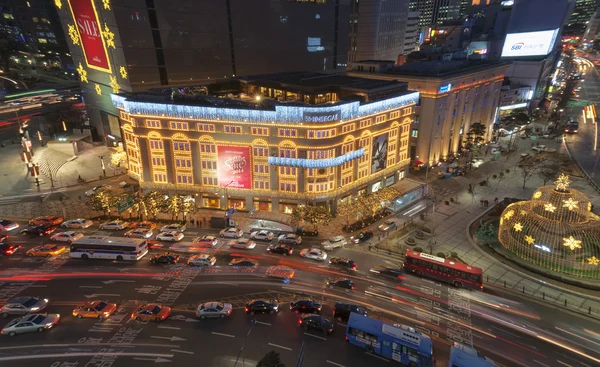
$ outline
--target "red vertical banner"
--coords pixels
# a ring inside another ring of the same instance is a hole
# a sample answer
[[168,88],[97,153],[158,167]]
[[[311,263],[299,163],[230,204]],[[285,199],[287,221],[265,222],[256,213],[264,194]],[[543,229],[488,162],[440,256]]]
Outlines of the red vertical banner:
[[220,186],[224,187],[250,189],[252,188],[252,175],[251,171],[252,167],[250,159],[250,147],[227,146],[217,145],[218,155],[218,165],[217,169]]
[[80,38],[81,45],[83,50],[87,65],[91,68],[110,73],[111,69],[108,56],[107,48],[102,35],[102,26],[99,20],[95,5],[93,0],[68,0],[72,15],[78,31]]

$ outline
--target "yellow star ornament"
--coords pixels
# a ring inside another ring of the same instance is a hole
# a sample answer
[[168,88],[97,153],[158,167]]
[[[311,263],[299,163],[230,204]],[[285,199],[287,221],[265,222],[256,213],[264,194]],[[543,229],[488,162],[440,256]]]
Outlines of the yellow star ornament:
[[504,216],[505,219],[508,220],[514,215],[514,210],[511,210],[507,212]]
[[553,213],[555,212],[556,208],[554,205],[549,203],[550,204],[545,204],[544,207],[546,211]]
[[572,250],[574,250],[581,247],[582,240],[577,240],[572,236],[568,237],[570,238],[563,238],[563,245],[570,248]]
[[535,243],[535,239],[531,236],[530,235],[526,235],[524,239],[525,239],[525,243],[526,241],[529,245],[533,245]]
[[587,259],[590,266],[591,265],[598,266],[600,263],[600,259],[599,259],[594,256],[593,256]]
[[123,80],[128,78],[127,68],[126,70],[125,66],[120,66],[119,69],[120,74]]
[[115,36],[113,32],[111,32],[107,24],[105,23],[104,31],[101,32],[104,38],[106,43],[106,47],[109,48],[109,47],[116,48],[114,40]]
[[80,81],[83,82],[88,83],[87,72],[81,63],[79,63],[79,65],[77,69],[76,69],[80,77]]
[[79,45],[80,43],[80,39],[79,34],[75,26],[71,24],[68,24],[68,34],[72,41],[74,45]]
[[574,201],[573,198],[569,198],[568,200],[563,200],[563,207],[565,207],[569,209],[569,210],[573,210],[578,208],[578,201]]
[[103,5],[105,10],[111,10],[110,5],[110,0],[102,0]]
[[110,81],[109,85],[110,85],[113,91],[113,93],[118,93],[120,88],[120,87],[117,81],[117,77],[115,76],[110,75]]
[[516,223],[513,227],[516,232],[518,232],[522,231],[523,227],[521,223]]
[[561,173],[561,174],[555,182],[556,186],[556,189],[560,191],[568,191],[568,188],[571,182],[569,179],[569,177],[563,173]]
[[540,198],[542,195],[543,194],[539,191],[538,191],[534,193],[533,198],[536,199]]
[[95,84],[95,90],[98,95],[102,95],[102,90],[100,85],[99,84]]
[[54,0],[55,5],[58,9],[62,9],[62,1],[60,0]]

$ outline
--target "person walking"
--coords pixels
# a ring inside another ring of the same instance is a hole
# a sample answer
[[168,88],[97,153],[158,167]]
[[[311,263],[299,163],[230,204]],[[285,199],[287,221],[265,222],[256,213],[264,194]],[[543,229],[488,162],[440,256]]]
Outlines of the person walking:
[[195,225],[195,221],[193,217],[190,219],[190,223],[193,228]]

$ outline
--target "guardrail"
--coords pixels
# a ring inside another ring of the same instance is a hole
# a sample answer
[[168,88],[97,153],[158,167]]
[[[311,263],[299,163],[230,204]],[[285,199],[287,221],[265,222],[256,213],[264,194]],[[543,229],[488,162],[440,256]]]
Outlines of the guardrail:
[[571,152],[566,138],[563,139],[563,140],[568,154],[571,159],[577,166],[584,176],[584,177],[593,188],[599,193],[600,193],[600,186],[594,182],[594,181],[591,177],[587,172],[581,165],[573,156]]

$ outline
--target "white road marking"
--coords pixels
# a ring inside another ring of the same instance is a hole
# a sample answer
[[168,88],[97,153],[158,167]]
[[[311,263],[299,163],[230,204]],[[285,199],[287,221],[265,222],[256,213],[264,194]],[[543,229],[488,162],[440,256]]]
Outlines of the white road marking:
[[283,349],[291,351],[292,349],[287,347],[272,343],[268,343],[268,345],[269,345]]
[[546,367],[550,367],[550,366],[539,361],[534,359],[533,361],[541,365]]
[[235,335],[220,333],[216,332],[212,332],[212,334],[217,335],[233,338],[235,337]]
[[340,323],[338,322],[337,324],[344,327],[347,327],[347,324]]
[[79,288],[89,288],[100,289],[103,287],[101,286],[79,286]]
[[[94,352],[86,352],[84,353],[69,353],[47,354],[33,354],[16,356],[4,357],[0,357],[0,361],[12,361],[34,359],[66,358],[80,357],[95,356],[108,356],[115,357],[115,352],[108,353]],[[162,354],[144,353],[126,352],[118,353],[119,356],[134,356],[147,357],[168,358],[172,358],[174,354]]]
[[151,338],[160,339],[168,340],[172,342],[179,341],[185,341],[186,339],[175,336],[170,337],[156,336],[151,336]]
[[389,360],[383,357],[370,353],[366,353],[366,354],[379,359],[383,360],[387,362],[389,362]]
[[572,367],[572,366],[566,363],[559,360],[556,360],[557,362],[565,366]]
[[135,357],[132,359],[137,360],[149,361],[153,361],[156,363],[167,362],[171,362],[171,360],[163,358],[141,358]]
[[180,330],[180,327],[164,326],[160,325],[161,326],[157,326],[159,327],[157,328],[166,329]]
[[29,288],[33,287],[38,288],[43,288],[48,286],[46,285],[30,285]]
[[327,340],[327,338],[326,338],[312,334],[304,332],[305,335],[317,338],[323,340]]
[[344,365],[328,360],[326,360],[326,362],[339,367],[345,367]]
[[186,351],[181,350],[171,349],[172,352],[177,352],[179,353],[192,354],[193,356],[194,352]]
[[255,321],[255,323],[264,325],[271,326],[272,324],[264,322],[259,321]]

